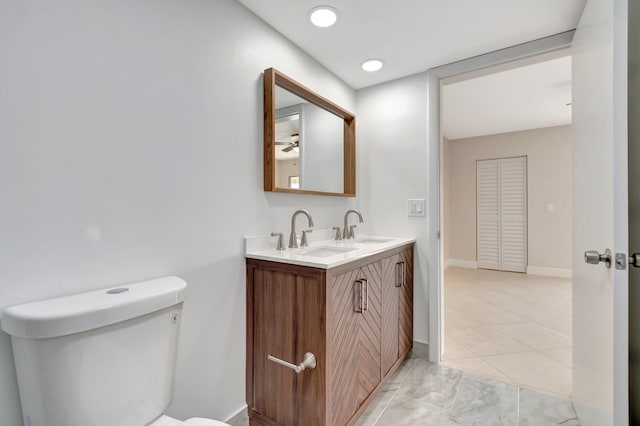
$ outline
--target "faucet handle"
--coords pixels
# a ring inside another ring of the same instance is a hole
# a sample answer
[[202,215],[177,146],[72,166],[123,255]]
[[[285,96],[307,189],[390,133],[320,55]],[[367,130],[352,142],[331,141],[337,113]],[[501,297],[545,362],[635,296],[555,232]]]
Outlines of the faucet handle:
[[285,250],[285,247],[283,239],[283,235],[285,235],[281,232],[279,233],[275,232],[272,232],[271,235],[273,237],[278,236],[278,238],[276,250],[282,251]]
[[355,228],[358,226],[356,225],[351,225],[350,227],[349,234],[349,238],[354,239],[355,237]]
[[341,229],[340,227],[333,227],[332,230],[336,231],[335,236],[335,241],[342,240]]
[[313,230],[311,229],[306,229],[308,230],[303,230],[302,233],[300,246],[304,247],[308,246],[307,234],[313,232]]

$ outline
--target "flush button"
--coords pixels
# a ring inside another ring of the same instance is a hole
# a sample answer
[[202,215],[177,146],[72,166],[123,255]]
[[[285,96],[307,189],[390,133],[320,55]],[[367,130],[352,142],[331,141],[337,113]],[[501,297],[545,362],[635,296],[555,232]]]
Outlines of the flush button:
[[118,294],[123,293],[129,291],[129,288],[115,288],[117,289],[112,289],[107,291],[106,294]]

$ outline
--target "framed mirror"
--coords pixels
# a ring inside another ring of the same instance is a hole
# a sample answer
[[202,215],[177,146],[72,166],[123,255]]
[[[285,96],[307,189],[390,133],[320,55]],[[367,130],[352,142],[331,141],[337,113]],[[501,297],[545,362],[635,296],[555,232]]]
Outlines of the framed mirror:
[[351,113],[273,68],[264,71],[264,191],[354,197],[356,183],[355,138],[355,116]]

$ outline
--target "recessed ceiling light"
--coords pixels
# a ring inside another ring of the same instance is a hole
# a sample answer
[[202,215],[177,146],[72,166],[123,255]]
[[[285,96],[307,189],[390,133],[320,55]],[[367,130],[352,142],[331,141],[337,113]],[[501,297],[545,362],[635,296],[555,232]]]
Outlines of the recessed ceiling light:
[[374,72],[380,70],[383,66],[383,61],[378,59],[371,59],[362,63],[362,69],[368,72]]
[[327,6],[321,6],[315,8],[311,10],[309,17],[311,21],[315,26],[323,28],[329,27],[335,24],[337,20],[337,10],[331,7]]

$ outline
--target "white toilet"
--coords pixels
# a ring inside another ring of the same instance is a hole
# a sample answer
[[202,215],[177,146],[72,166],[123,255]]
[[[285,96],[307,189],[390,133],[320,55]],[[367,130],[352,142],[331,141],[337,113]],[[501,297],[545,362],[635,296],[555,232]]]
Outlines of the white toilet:
[[186,291],[186,282],[176,277],[167,277],[110,289],[100,290],[10,307],[3,313],[1,327],[11,336],[25,426],[220,426],[226,424],[215,420],[196,418],[180,421],[162,414],[171,401],[183,299]]

